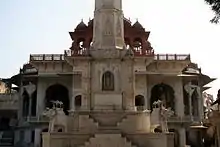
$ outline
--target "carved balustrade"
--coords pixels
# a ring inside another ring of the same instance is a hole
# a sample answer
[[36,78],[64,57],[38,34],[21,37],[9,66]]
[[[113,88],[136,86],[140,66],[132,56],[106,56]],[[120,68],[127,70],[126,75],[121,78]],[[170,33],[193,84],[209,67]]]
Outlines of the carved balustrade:
[[171,60],[176,61],[190,61],[190,55],[188,54],[158,54],[154,55],[154,60],[158,60],[169,61]]
[[63,61],[64,59],[64,55],[62,54],[33,54],[31,55],[30,56],[30,61]]

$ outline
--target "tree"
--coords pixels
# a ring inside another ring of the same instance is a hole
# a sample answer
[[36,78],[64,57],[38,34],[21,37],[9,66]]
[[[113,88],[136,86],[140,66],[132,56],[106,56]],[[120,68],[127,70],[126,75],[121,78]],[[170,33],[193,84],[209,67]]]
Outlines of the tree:
[[220,0],[205,0],[206,3],[211,6],[211,8],[215,14],[215,15],[210,21],[213,23],[217,23],[215,24],[219,23],[220,17]]

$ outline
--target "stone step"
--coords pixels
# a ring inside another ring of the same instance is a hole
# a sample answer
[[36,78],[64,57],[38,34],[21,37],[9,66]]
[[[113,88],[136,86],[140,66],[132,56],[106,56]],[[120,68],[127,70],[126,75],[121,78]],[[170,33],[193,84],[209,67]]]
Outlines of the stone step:
[[95,134],[95,137],[91,137],[88,142],[85,142],[83,146],[79,146],[82,147],[92,147],[96,146],[103,147],[112,147],[116,146],[125,147],[136,147],[135,145],[131,145],[133,144],[125,138],[119,133],[115,133],[115,134],[113,133],[109,134],[105,133],[107,134]]

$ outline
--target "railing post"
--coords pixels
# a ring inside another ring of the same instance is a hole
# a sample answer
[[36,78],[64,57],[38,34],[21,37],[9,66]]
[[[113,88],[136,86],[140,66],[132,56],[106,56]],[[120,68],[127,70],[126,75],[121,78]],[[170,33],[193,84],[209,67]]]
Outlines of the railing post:
[[174,54],[175,60],[177,60],[177,54]]

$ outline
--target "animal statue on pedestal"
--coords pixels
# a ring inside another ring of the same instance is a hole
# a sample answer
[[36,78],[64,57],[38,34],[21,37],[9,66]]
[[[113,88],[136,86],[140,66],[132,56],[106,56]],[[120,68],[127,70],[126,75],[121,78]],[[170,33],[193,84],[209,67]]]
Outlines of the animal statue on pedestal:
[[46,110],[47,111],[43,112],[43,115],[49,118],[49,126],[48,131],[51,132],[67,132],[67,126],[68,120],[68,116],[66,116],[63,110],[63,103],[59,101],[52,101],[53,106],[50,110],[50,108],[46,108]]
[[170,116],[174,115],[174,112],[170,109],[172,108],[166,108],[163,106],[163,102],[159,100],[153,103],[153,109],[151,117],[152,120],[151,121],[152,125],[151,123],[151,132],[154,132],[154,129],[160,126],[161,127],[161,131],[164,133],[168,132],[168,128],[167,121]]

